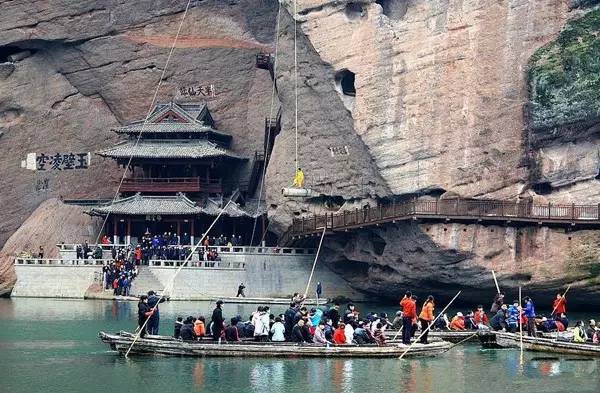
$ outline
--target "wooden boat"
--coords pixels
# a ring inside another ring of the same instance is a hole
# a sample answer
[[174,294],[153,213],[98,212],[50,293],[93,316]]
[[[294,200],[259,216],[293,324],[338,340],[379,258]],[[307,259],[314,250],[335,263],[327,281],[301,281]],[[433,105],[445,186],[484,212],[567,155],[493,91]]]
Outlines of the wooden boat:
[[[568,355],[572,355],[600,357],[600,345],[588,343],[578,343],[541,337],[531,337],[523,335],[523,348],[530,351],[547,352]],[[485,334],[481,334],[480,338],[482,345],[486,348],[520,348],[520,334],[501,332],[490,332]]]
[[[144,354],[168,356],[213,357],[328,357],[387,358],[400,357],[409,346],[401,344],[388,344],[383,346],[371,345],[337,345],[323,346],[315,344],[276,343],[270,342],[262,343],[251,341],[232,343],[218,343],[211,340],[206,340],[194,342],[185,342],[171,337],[159,336],[149,336],[138,339],[131,350],[130,354],[140,355]],[[451,348],[451,344],[443,341],[437,341],[426,345],[420,344],[414,344],[404,357],[418,357],[435,356],[443,353]],[[122,332],[118,334],[110,334],[100,331],[99,336],[102,341],[121,354],[126,353],[135,338],[131,333]]]
[[[442,331],[430,331],[428,335],[428,340],[441,340],[446,341],[451,343],[468,342],[478,342],[477,331],[456,331],[444,330]],[[385,333],[386,339],[390,340],[397,335],[396,339],[400,340],[402,336],[402,332],[397,330],[386,330]],[[415,336],[416,338],[421,333],[417,332]]]

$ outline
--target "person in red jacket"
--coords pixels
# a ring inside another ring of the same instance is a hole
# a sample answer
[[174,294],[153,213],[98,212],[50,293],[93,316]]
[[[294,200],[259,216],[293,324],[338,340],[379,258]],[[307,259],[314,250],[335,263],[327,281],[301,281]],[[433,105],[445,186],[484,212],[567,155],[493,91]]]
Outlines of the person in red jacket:
[[413,331],[412,330],[413,321],[417,318],[416,307],[416,301],[414,300],[410,291],[407,291],[404,296],[400,302],[400,306],[402,307],[403,315],[402,313],[403,318],[402,319],[403,323],[402,330],[402,340],[403,344],[408,345],[410,344]]
[[345,324],[341,323],[339,323],[338,328],[335,329],[333,337],[333,341],[334,343],[339,345],[346,344],[345,328]]
[[466,330],[465,324],[465,320],[463,314],[460,312],[458,312],[451,322],[450,327],[451,330],[457,330],[459,331]]
[[479,305],[475,313],[474,314],[474,319],[478,327],[481,323],[482,324],[487,326],[489,323],[489,319],[484,310],[482,305]]
[[566,299],[562,293],[557,293],[555,301],[554,299],[553,308],[554,312],[553,312],[552,316],[559,316],[564,313],[565,315],[566,313]]

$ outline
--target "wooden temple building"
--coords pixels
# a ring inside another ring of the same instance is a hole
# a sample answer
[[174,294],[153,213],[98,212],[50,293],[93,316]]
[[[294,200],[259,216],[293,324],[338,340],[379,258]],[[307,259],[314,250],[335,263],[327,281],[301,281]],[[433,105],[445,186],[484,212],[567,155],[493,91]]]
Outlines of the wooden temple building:
[[[233,194],[234,197],[210,235],[241,236],[244,243],[248,245],[256,216],[263,220],[264,206],[255,200],[251,199],[262,174],[264,155],[256,153],[250,158],[240,156],[230,149],[232,135],[215,129],[215,123],[206,104],[167,103],[156,105],[147,121],[142,120],[112,130],[126,139],[110,148],[97,152],[100,156],[114,159],[123,168],[129,166],[128,174],[121,184],[119,198],[109,204],[93,207],[88,214],[108,217],[105,231],[115,243],[137,244],[144,234],[176,233],[184,243],[190,244],[205,231]],[[260,228],[265,224],[258,222],[255,239],[261,240]]]

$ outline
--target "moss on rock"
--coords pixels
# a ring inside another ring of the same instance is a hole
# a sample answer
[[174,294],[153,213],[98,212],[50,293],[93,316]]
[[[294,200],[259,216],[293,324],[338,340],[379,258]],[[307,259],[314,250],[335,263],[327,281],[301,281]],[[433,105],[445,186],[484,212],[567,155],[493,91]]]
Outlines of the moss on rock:
[[581,122],[586,122],[600,118],[600,9],[593,9],[581,18],[568,23],[555,41],[537,50],[530,59],[529,66],[529,73],[530,101],[532,128],[537,129],[543,129]]

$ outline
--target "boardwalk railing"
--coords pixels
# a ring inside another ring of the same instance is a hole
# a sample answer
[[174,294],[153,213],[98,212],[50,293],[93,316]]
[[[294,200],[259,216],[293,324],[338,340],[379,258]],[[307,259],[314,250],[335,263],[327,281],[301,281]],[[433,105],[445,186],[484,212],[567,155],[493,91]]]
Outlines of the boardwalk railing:
[[291,231],[292,236],[314,233],[320,231],[324,228],[332,230],[341,230],[399,220],[415,218],[446,219],[457,219],[479,221],[512,221],[540,223],[600,225],[600,205],[586,205],[534,204],[526,202],[516,202],[492,200],[454,199],[446,200],[414,200],[382,204],[376,207],[316,215],[294,219]]
[[[195,260],[193,261],[188,261],[186,267],[193,268],[213,269],[226,270],[245,270],[245,262],[225,261],[209,261],[205,260],[201,261]],[[181,260],[149,260],[149,266],[154,267],[179,267],[185,264],[185,261]]]
[[[306,255],[315,254],[316,250],[313,248],[300,248],[278,247],[244,246],[209,246],[209,251],[215,251],[220,254],[257,254],[280,255]],[[105,251],[109,251],[114,247],[118,248],[131,246],[128,244],[110,244],[106,245],[102,244],[89,244],[89,249],[94,250],[98,245]],[[81,246],[78,244],[63,244],[56,244],[60,251],[75,251],[77,246]],[[169,245],[168,248],[176,248],[189,249],[194,246],[189,245],[183,245],[179,246],[175,245]],[[196,251],[204,251],[204,246],[199,246]],[[70,260],[70,258],[63,258],[66,260]]]
[[108,259],[68,259],[58,258],[54,259],[46,258],[20,257],[16,257],[14,263],[16,265],[29,265],[62,266],[102,266],[110,264],[114,260]]

